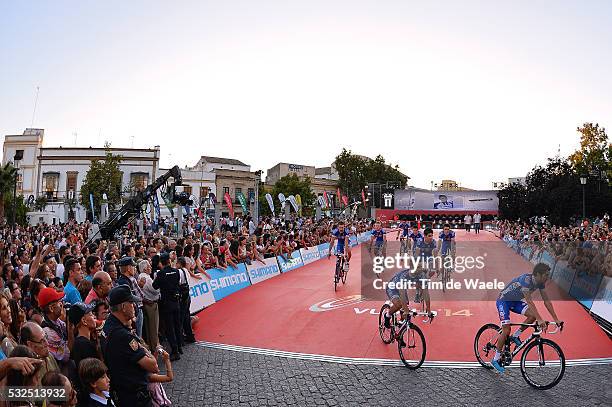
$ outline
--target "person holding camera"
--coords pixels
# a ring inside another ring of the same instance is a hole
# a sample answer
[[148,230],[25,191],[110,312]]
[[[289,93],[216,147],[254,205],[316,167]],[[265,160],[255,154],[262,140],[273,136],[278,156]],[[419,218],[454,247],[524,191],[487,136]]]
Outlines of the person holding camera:
[[162,268],[156,275],[152,285],[154,289],[159,289],[161,294],[159,306],[160,318],[164,320],[165,326],[165,333],[171,348],[170,361],[179,360],[182,352],[183,338],[181,327],[180,308],[180,301],[181,297],[180,290],[180,280],[179,271],[171,266],[170,253],[164,251],[160,256],[160,263]]

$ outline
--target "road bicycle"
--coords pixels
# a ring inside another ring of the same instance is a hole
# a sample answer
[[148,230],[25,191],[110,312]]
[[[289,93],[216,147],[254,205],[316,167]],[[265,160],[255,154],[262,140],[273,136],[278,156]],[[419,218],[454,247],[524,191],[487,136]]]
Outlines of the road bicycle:
[[[524,341],[511,351],[511,339],[509,334],[504,345],[500,360],[500,365],[509,366],[515,357],[522,351],[520,362],[520,367],[523,377],[528,384],[537,389],[543,390],[552,388],[559,383],[565,373],[565,357],[560,346],[551,340],[541,337],[549,325],[557,325],[556,329],[549,334],[555,334],[563,329],[563,321],[558,324],[546,321],[546,329],[541,330],[537,323],[528,324],[522,323],[511,323],[510,326],[520,326],[524,328],[533,328],[534,332]],[[479,363],[486,368],[493,368],[490,361],[495,353],[497,341],[502,331],[498,325],[490,323],[481,327],[477,333],[474,342],[474,352]]]
[[399,252],[400,256],[404,255],[409,253],[407,238],[402,236],[401,235],[399,239],[400,241],[400,248]]
[[431,324],[437,313],[434,311],[430,313],[420,312],[415,309],[411,309],[407,315],[402,311],[404,317],[402,321],[398,321],[395,313],[390,316],[389,328],[385,327],[385,316],[389,314],[391,304],[387,301],[381,308],[379,315],[379,333],[382,340],[385,344],[389,344],[396,340],[398,345],[398,352],[401,360],[406,367],[413,370],[419,368],[424,362],[426,355],[426,341],[423,333],[419,327],[412,322],[412,318],[418,316],[426,316]]
[[337,288],[341,280],[343,285],[345,284],[349,268],[349,265],[346,259],[346,255],[343,253],[336,253],[336,257],[337,257],[334,276],[334,291],[337,291]]

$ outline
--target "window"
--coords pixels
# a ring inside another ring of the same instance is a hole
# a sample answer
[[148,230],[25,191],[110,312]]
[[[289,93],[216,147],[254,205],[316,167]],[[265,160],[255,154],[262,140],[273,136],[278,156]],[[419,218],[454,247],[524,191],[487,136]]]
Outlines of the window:
[[52,202],[56,200],[57,196],[59,181],[59,173],[55,172],[48,172],[43,174],[42,183],[42,194],[46,197],[48,201]]
[[77,188],[77,180],[78,172],[72,171],[68,171],[67,173],[66,186],[66,192],[68,197],[68,191],[71,191],[76,192]]
[[131,174],[131,179],[130,181],[136,191],[141,191],[145,189],[148,183],[148,173],[136,172]]
[[225,197],[226,192],[228,195],[230,191],[230,188],[228,187],[223,187],[223,192]]
[[238,196],[242,193],[242,189],[238,187],[236,188],[235,189],[235,203],[240,203],[239,198],[238,200]]
[[192,186],[186,185],[183,188],[184,192],[190,195],[192,194]]
[[23,192],[23,174],[19,172],[18,171],[16,180],[17,184],[17,190],[18,194]]

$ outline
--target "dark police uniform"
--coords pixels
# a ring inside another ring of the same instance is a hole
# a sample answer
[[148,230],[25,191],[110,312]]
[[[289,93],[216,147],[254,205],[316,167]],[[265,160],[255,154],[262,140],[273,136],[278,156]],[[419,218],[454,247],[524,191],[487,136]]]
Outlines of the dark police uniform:
[[[179,275],[179,271],[168,264],[158,272],[153,283],[153,288],[159,289],[161,295],[159,304],[160,318],[164,320],[166,329],[166,336],[171,348],[171,355],[173,360],[179,359],[178,353],[182,353],[183,339],[183,335],[181,329],[180,306]],[[168,258],[168,253],[162,253],[160,259]]]
[[[103,328],[106,339],[105,345],[103,350],[105,362],[108,368],[111,381],[111,388],[117,405],[123,407],[151,407],[151,398],[147,387],[149,373],[138,365],[138,361],[147,355],[139,337],[132,333],[121,321],[111,314],[106,321]],[[113,289],[109,295],[111,306],[125,302],[133,302],[135,299],[128,288],[119,286]]]

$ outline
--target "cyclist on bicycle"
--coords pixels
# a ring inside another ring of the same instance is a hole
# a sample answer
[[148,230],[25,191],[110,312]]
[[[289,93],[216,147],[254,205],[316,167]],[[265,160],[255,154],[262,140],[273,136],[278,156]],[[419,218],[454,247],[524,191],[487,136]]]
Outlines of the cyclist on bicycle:
[[416,252],[416,248],[418,241],[424,238],[424,237],[420,231],[419,231],[417,223],[416,223],[412,225],[412,229],[408,235],[408,238],[412,239],[411,240],[411,246],[413,254],[417,253]]
[[333,228],[330,235],[331,241],[330,248],[328,254],[328,258],[330,257],[333,245],[333,240],[337,240],[336,249],[336,254],[341,254],[345,253],[345,247],[346,249],[346,259],[347,267],[351,257],[352,253],[350,248],[349,239],[351,232],[349,228],[345,226],[343,221],[339,221],[337,228]]
[[[396,312],[401,309],[407,314],[411,311],[408,309],[409,301],[407,291],[409,282],[413,282],[418,288],[423,283],[419,280],[426,278],[422,269],[417,269],[414,273],[409,269],[405,269],[395,274],[391,279],[389,283],[394,282],[393,288],[387,283],[386,293],[392,304],[387,315],[384,315],[384,324],[385,328],[389,329],[391,316]],[[430,302],[428,289],[426,285],[422,290],[426,305],[426,311],[430,313]],[[401,289],[396,286],[403,284],[406,284],[406,289]]]
[[[538,289],[544,302],[546,308],[557,324],[561,324],[560,323],[553,306],[545,292],[545,285],[550,276],[550,267],[544,263],[539,263],[535,265],[532,273],[523,274],[513,279],[501,292],[496,302],[496,306],[502,326],[502,333],[498,339],[496,348],[496,352],[490,364],[499,372],[502,373],[506,370],[499,362],[500,357],[507,338],[510,334],[511,329],[510,324],[510,311],[526,316],[524,324],[530,324],[536,321],[541,330],[547,326],[539,313],[533,301],[531,293]],[[520,338],[523,328],[520,326],[510,338],[515,345],[520,346],[521,342]]]
[[407,240],[410,230],[410,223],[407,221],[402,221],[398,226],[398,232],[397,230],[396,240],[400,240],[400,252],[404,254],[407,250],[408,245]]
[[[377,221],[374,226],[374,229],[371,231],[370,248],[374,249],[375,252],[381,252],[383,247],[386,240],[385,232],[380,221]],[[371,244],[374,243],[374,245]]]
[[[433,230],[430,228],[426,228],[424,231],[424,238],[419,240],[416,245],[416,250],[415,254],[416,258],[420,258],[421,264],[424,268],[429,268],[431,262],[432,267],[435,264],[434,259],[437,255],[438,251],[436,242],[433,237]],[[433,275],[433,270],[429,276]]]
[[455,239],[455,232],[450,229],[450,224],[446,223],[443,227],[443,231],[439,235],[439,240],[438,249],[444,261],[446,256],[450,256],[455,257],[456,244]]

